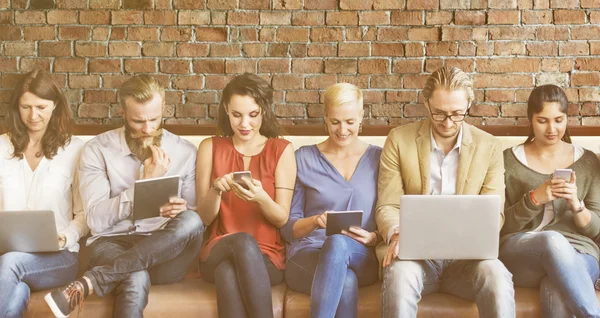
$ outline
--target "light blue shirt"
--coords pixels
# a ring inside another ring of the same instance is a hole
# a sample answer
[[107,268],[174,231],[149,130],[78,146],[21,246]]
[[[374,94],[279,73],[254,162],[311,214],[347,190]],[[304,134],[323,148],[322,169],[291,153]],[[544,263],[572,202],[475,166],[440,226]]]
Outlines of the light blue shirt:
[[296,151],[297,173],[296,183],[291,207],[290,216],[285,226],[281,228],[281,235],[287,243],[287,259],[291,258],[298,251],[305,248],[321,248],[326,238],[325,229],[317,229],[304,238],[294,240],[292,230],[295,223],[300,219],[317,215],[329,210],[334,211],[363,210],[362,228],[371,232],[376,230],[376,223],[374,217],[374,212],[376,203],[377,183],[379,164],[382,149],[377,146],[370,145],[361,158],[351,179],[348,182],[320,151],[315,145],[301,147]]

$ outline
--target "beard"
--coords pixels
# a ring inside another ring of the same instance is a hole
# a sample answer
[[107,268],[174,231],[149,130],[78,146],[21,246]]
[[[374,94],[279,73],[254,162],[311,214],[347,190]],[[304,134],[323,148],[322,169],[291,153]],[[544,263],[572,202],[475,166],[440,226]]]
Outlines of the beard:
[[139,133],[132,132],[128,125],[125,125],[125,136],[126,142],[132,154],[137,158],[142,161],[143,161],[152,156],[152,152],[149,146],[154,145],[160,148],[163,131],[162,126],[155,131],[149,134]]

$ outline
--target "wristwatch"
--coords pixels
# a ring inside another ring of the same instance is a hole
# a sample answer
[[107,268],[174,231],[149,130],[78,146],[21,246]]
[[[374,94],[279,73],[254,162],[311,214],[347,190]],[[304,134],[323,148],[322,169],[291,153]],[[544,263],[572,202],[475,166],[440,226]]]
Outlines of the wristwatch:
[[580,212],[584,211],[585,207],[584,202],[583,200],[580,200],[580,205],[579,209],[573,211],[574,214],[580,213]]

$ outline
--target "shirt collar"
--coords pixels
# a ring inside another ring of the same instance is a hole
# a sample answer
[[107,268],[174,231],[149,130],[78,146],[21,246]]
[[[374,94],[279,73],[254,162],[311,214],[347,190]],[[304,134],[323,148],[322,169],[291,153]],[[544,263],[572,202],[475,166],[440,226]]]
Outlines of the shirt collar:
[[[459,129],[459,131],[456,142],[454,146],[451,150],[452,151],[457,148],[460,153],[460,151],[463,137],[463,126],[461,125]],[[435,140],[434,135],[432,129],[433,129],[432,127],[430,133],[431,149],[432,151],[436,149],[442,150],[440,149]]]
[[125,129],[123,126],[120,130],[119,134],[120,136],[121,150],[123,157],[126,157],[132,154],[132,153],[126,141],[125,134]]

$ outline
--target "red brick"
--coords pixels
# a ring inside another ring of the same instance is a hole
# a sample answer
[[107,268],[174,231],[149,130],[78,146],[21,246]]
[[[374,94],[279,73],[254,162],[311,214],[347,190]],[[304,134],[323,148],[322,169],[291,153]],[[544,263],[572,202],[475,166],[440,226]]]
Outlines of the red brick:
[[592,72],[590,73],[575,73],[571,75],[571,85],[574,86],[599,86],[600,84],[600,73],[596,72]]
[[309,34],[309,28],[285,27],[279,27],[277,30],[277,42],[285,42],[287,43],[292,42],[308,42]]
[[321,44],[315,43],[317,44],[309,44],[308,47],[308,56],[314,57],[319,56],[336,56],[337,52],[337,45],[335,44]]
[[393,62],[393,66],[392,73],[398,74],[413,73],[422,73],[423,71],[423,61],[419,59],[420,60],[413,60],[399,59],[401,60],[396,60]]
[[47,71],[50,71],[51,60],[48,58],[21,58],[20,63],[20,68],[21,72],[28,72],[35,69],[43,69]]
[[[303,0],[287,0],[285,1],[275,1],[273,4],[273,9],[276,10],[285,10],[302,9],[303,7]],[[266,9],[269,9],[270,4],[271,0],[262,0],[267,3],[266,4]],[[248,2],[252,2],[254,0],[243,0]]]
[[192,27],[168,27],[166,28],[162,28],[161,37],[161,41],[190,41],[192,38]]
[[600,71],[600,58],[577,58],[576,61],[575,69],[581,71]]
[[226,25],[227,23],[227,12],[221,11],[212,11],[210,15],[211,21],[211,23],[214,27],[214,25]]
[[177,22],[177,16],[176,12],[168,10],[157,10],[153,11],[144,11],[144,23],[148,25],[175,25]]
[[408,10],[417,10],[421,9],[430,10],[437,10],[439,7],[439,0],[406,0],[406,5]]
[[120,0],[90,0],[89,5],[90,9],[119,9],[120,4]]
[[519,23],[519,15],[520,11],[516,10],[492,10],[488,12],[487,21],[488,24],[502,24],[515,25]]
[[515,42],[495,42],[494,45],[494,54],[497,55],[524,55],[525,53],[525,44],[522,42],[513,41]]
[[489,36],[491,40],[535,40],[535,33],[536,29],[533,27],[514,27],[494,27],[489,29]]
[[143,46],[142,52],[143,56],[160,57],[165,57],[174,56],[175,54],[174,43],[150,42],[145,42]]
[[259,40],[262,42],[271,42],[275,40],[275,33],[276,29],[273,27],[264,27],[260,29],[259,34]]
[[426,56],[456,56],[458,52],[457,44],[454,42],[434,42],[432,43],[428,43],[426,47]]
[[417,57],[424,56],[424,46],[422,43],[418,42],[407,42],[405,46],[405,56],[408,57]]
[[404,48],[402,43],[373,43],[372,46],[372,56],[404,56]]
[[106,56],[106,52],[107,48],[106,44],[97,42],[77,42],[75,45],[75,55],[85,57],[93,57]]
[[319,101],[319,95],[318,91],[288,91],[286,94],[286,102],[291,103],[318,103]]
[[124,82],[130,78],[130,76],[128,75],[103,75],[102,78],[103,88],[120,88]]
[[290,59],[262,59],[258,61],[258,73],[289,73],[290,69]]
[[275,106],[275,113],[277,117],[304,117],[305,115],[305,108],[303,105],[283,104],[278,104],[276,105]]
[[109,116],[110,104],[89,104],[86,103],[79,105],[77,116],[83,118],[105,118]]
[[272,81],[272,85],[273,89],[277,90],[281,90],[283,89],[287,90],[296,89],[304,89],[304,80],[302,76],[294,75],[274,75]]
[[511,102],[515,101],[515,94],[514,90],[486,90],[485,93],[485,101],[490,102]]
[[358,25],[358,16],[357,12],[344,12],[328,11],[326,14],[326,24],[330,26],[337,26],[354,25]]
[[290,45],[290,56],[293,58],[306,58],[307,56],[307,49],[308,45],[305,43],[294,43]]
[[490,105],[476,103],[476,104],[472,105],[468,112],[469,116],[482,117],[495,117],[499,115],[499,107],[495,105]]
[[20,27],[8,26],[0,26],[0,41],[8,41],[21,40],[21,29]]
[[586,12],[583,10],[553,10],[554,18],[554,24],[584,24],[586,21]]
[[333,58],[325,60],[325,73],[331,73],[338,74],[342,73],[349,74],[357,74],[357,60],[353,59],[341,59]]
[[408,27],[383,27],[378,28],[377,41],[399,41],[408,39]]
[[146,58],[144,59],[128,59],[124,61],[124,68],[125,72],[130,73],[155,73],[157,70],[156,64],[156,60],[151,58]]
[[372,76],[371,77],[371,87],[374,88],[402,88],[402,77],[399,75],[374,75]]
[[217,101],[217,96],[216,92],[209,92],[205,91],[203,92],[188,92],[186,95],[186,102],[194,103],[207,104],[216,103]]
[[317,26],[324,25],[325,21],[325,13],[316,11],[300,11],[292,13],[292,19],[291,23],[295,26]]
[[386,94],[386,100],[388,103],[405,102],[415,102],[417,99],[417,93],[414,91],[387,91]]
[[237,0],[207,0],[207,8],[210,9],[237,9]]
[[54,56],[71,56],[71,42],[40,42],[38,48],[39,56],[53,57]]
[[500,9],[516,9],[517,7],[517,0],[489,0],[488,3],[489,8]]
[[85,90],[83,99],[84,103],[117,103],[117,96],[115,91],[109,90]]
[[581,0],[581,2],[580,3],[582,8],[600,8],[600,1],[598,0]]
[[202,118],[206,117],[207,113],[207,105],[201,104],[196,104],[188,103],[186,104],[181,104],[176,106],[176,117],[185,117]]
[[386,25],[390,24],[390,16],[388,12],[378,11],[371,11],[369,12],[360,12],[359,15],[359,25]]
[[600,101],[600,90],[596,87],[592,88],[579,89],[579,97],[580,101]]
[[97,75],[76,75],[70,74],[69,77],[69,87],[72,88],[96,88],[100,87],[100,77]]
[[345,10],[368,10],[372,9],[373,4],[373,0],[340,0],[340,9]]
[[173,74],[189,74],[190,72],[190,61],[186,60],[160,60],[159,64],[160,66],[160,70],[162,73]]
[[509,74],[511,75],[501,74],[473,74],[474,87],[477,88],[490,88],[488,87],[506,88],[532,87],[533,83],[533,78],[531,75]]
[[552,42],[534,42],[532,43],[528,43],[526,46],[527,55],[532,56],[558,56],[558,49],[556,43]]
[[371,112],[372,116],[381,117],[402,117],[402,105],[400,104],[373,104],[375,105],[371,105]]
[[79,17],[80,23],[86,25],[90,24],[95,25],[105,25],[110,24],[110,11],[95,10],[85,11],[79,11]]
[[402,0],[374,0],[373,5],[373,9],[377,10],[386,9],[403,9],[404,7],[404,1]]
[[[453,14],[452,12],[446,11],[427,11],[426,14],[425,21],[427,25],[447,25],[451,23],[453,19]],[[394,17],[396,12],[392,12],[392,20],[394,23]],[[454,14],[458,14],[459,12],[454,13]],[[419,11],[416,12],[419,13],[421,12]],[[414,14],[417,16],[418,16],[418,14]]]
[[127,40],[132,41],[158,41],[159,37],[159,29],[155,27],[129,27],[128,30]]
[[143,12],[134,10],[123,10],[119,11],[112,11],[111,18],[111,24],[116,25],[143,24]]
[[588,55],[590,54],[588,42],[563,42],[559,43],[559,54],[560,56],[573,55]]
[[448,27],[444,26],[443,28],[442,26],[442,41],[468,41],[472,40],[472,29],[467,27],[468,28],[462,27]]
[[590,42],[590,53],[593,55],[600,55],[600,42]]
[[372,59],[364,59],[358,61],[358,74],[388,74],[390,69],[390,61],[387,59],[381,59],[376,58]]
[[[180,11],[178,14],[178,25],[206,25],[210,24],[210,12],[206,11]],[[194,2],[200,2],[195,0],[194,0]]]
[[197,43],[178,43],[177,46],[177,56],[184,57],[203,57],[208,56],[209,52],[209,44]]
[[198,75],[194,75],[190,76],[175,76],[173,80],[173,88],[177,89],[190,90],[200,90],[204,88],[204,76]]
[[574,40],[600,40],[600,26],[594,25],[592,26],[575,26],[571,27],[571,39]]
[[72,10],[51,10],[47,12],[47,20],[48,24],[74,24],[78,23],[78,18],[79,16],[78,11]]
[[242,45],[242,51],[244,56],[251,57],[262,57],[266,56],[267,44],[261,43],[245,43],[243,44]]
[[342,28],[312,28],[310,31],[310,38],[311,42],[332,42],[343,41],[344,29]]
[[306,80],[306,89],[324,89],[331,85],[335,84],[337,80],[335,75],[318,75],[316,76],[307,77]]
[[58,36],[60,40],[90,40],[91,29],[89,27],[69,26],[60,26]]
[[358,43],[347,42],[343,43],[340,43],[338,47],[338,57],[355,56],[369,56],[370,51],[370,47],[369,43],[358,42]]
[[25,41],[48,40],[56,40],[55,30],[54,26],[28,26],[23,28],[24,36]]
[[135,42],[109,42],[109,56],[140,56],[141,53],[141,49],[139,44]]
[[221,59],[205,59],[193,61],[193,69],[194,73],[211,74],[221,74],[225,72],[225,61]]
[[42,24],[46,23],[46,16],[44,11],[26,10],[28,11],[15,11],[15,23],[18,24]]
[[283,57],[288,56],[289,48],[290,45],[286,43],[270,43],[268,46],[268,56],[275,57]]
[[[593,24],[600,24],[600,11],[594,11],[590,12],[590,23]],[[599,2],[600,4],[600,1]]]
[[293,60],[292,65],[292,73],[297,74],[303,73],[312,74],[316,74],[323,73],[324,69],[324,63],[322,59],[296,59],[298,60]]
[[240,12],[230,11],[227,15],[227,24],[232,25],[258,25],[259,23],[259,16],[257,12]]
[[240,9],[253,10],[257,10],[266,9],[266,10],[270,9],[270,0],[239,0],[239,5]]
[[239,44],[211,44],[210,52],[209,56],[213,57],[222,56],[240,56],[241,52]]
[[521,12],[522,16],[522,20],[523,24],[552,24],[552,10],[524,10]]
[[226,42],[228,38],[228,29],[221,27],[196,27],[196,41],[217,42]]
[[256,73],[257,69],[257,61],[253,59],[238,59],[234,60],[226,60],[225,67],[225,72],[229,74],[239,74],[248,72],[249,73]]
[[450,59],[450,58],[445,60],[446,64],[446,66],[451,67],[456,67],[468,73],[471,73],[475,71],[475,60],[473,59],[466,59],[462,58]]
[[440,32],[439,28],[413,28],[408,31],[408,39],[413,41],[417,40],[418,41],[438,41],[440,38]]
[[304,3],[304,8],[308,10],[333,10],[337,9],[338,0],[305,0]]
[[460,25],[484,25],[486,22],[486,15],[485,11],[456,11],[455,14],[455,24]]
[[479,59],[477,63],[477,71],[480,73],[500,73],[519,72],[534,73],[539,71],[541,59],[537,58],[494,58],[492,59]]
[[205,8],[204,3],[204,1],[190,0],[173,0],[173,8],[176,9],[203,9]]
[[569,40],[569,28],[562,26],[548,26],[546,27],[539,27],[537,33],[538,31],[538,40],[555,40],[553,41],[562,40]]
[[89,73],[121,73],[121,61],[118,59],[94,59],[89,61]]
[[13,24],[13,12],[11,11],[0,11],[0,24]]

